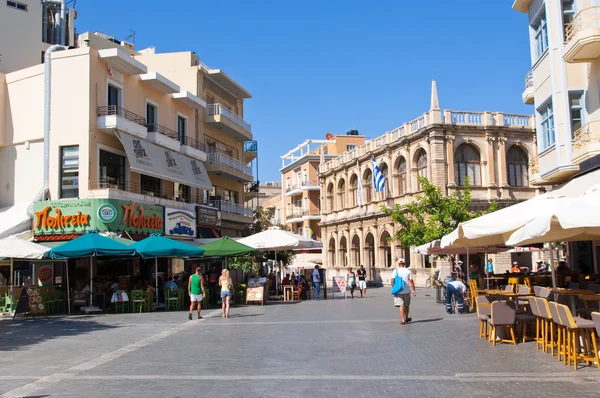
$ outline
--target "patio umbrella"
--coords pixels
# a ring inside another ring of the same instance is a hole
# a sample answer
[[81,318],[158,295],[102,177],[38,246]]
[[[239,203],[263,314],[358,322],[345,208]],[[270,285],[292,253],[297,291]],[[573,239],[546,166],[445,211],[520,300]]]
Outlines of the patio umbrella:
[[294,250],[305,249],[313,249],[322,248],[322,243],[293,233],[288,231],[284,231],[277,227],[270,227],[269,229],[239,240],[238,242],[262,251]]
[[194,247],[189,244],[179,241],[167,238],[158,234],[152,234],[151,236],[130,246],[132,248],[144,259],[155,258],[155,264],[156,302],[158,305],[158,258],[163,257],[174,257],[178,258],[195,257],[201,257],[205,253],[204,249]]
[[499,253],[509,251],[511,247],[504,245],[494,245],[482,247],[473,247],[449,248],[451,247],[442,248],[441,243],[439,239],[413,248],[413,252],[423,255],[446,255],[482,253],[490,253],[488,254]]
[[48,254],[51,259],[64,259],[86,257],[90,257],[90,307],[93,307],[93,282],[92,278],[93,270],[93,257],[104,256],[135,256],[135,251],[130,245],[129,247],[111,238],[105,237],[101,235],[96,231],[89,231],[89,232],[75,239],[62,244],[50,250]]
[[204,257],[217,257],[240,256],[251,254],[257,254],[260,252],[252,247],[251,247],[233,240],[228,237],[223,237],[215,241],[201,246],[199,247],[204,250]]
[[14,283],[13,278],[13,259],[39,259],[43,258],[49,249],[38,244],[20,239],[14,236],[12,236],[0,240],[0,257],[5,257],[10,259],[10,278],[11,284],[10,288],[11,300],[11,309],[14,313],[13,287]]

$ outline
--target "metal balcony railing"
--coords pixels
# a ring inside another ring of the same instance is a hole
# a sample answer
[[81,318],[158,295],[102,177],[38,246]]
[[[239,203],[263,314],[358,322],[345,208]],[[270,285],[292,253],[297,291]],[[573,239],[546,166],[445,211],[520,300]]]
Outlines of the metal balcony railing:
[[534,86],[533,76],[533,72],[531,70],[526,74],[525,79],[525,89],[529,88]]
[[148,132],[155,132],[173,139],[179,141],[179,136],[178,132],[175,131],[158,124],[154,123],[149,123],[151,124],[146,123],[146,126],[148,130]]
[[98,115],[96,116],[119,116],[124,118],[128,120],[143,126],[146,126],[146,118],[143,117],[118,106],[114,105],[107,106],[99,106],[97,111]]
[[241,215],[249,217],[254,217],[253,209],[248,207],[237,204],[232,202],[220,200],[221,201],[210,201],[210,205],[218,209],[223,212],[228,213]]
[[206,147],[205,144],[191,137],[187,136],[185,136],[182,141],[182,145],[186,145],[192,147],[201,151],[205,151]]
[[245,164],[226,155],[219,153],[208,153],[208,163],[210,164],[225,165],[241,172],[247,175],[252,175],[252,171],[251,167]]
[[238,116],[221,104],[217,103],[218,104],[208,104],[208,114],[212,116],[219,115],[223,116],[239,126],[246,131],[251,133],[251,124],[247,122]]

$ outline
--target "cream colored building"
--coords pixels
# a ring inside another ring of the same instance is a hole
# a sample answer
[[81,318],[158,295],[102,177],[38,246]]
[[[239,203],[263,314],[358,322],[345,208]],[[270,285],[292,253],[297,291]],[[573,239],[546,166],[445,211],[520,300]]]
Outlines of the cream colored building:
[[[534,197],[539,192],[530,182],[529,159],[537,153],[533,116],[508,114],[500,112],[468,112],[439,109],[435,81],[432,85],[431,109],[418,117],[329,161],[320,167],[321,203],[321,235],[323,242],[323,265],[336,273],[345,274],[344,268],[365,265],[371,281],[387,283],[391,274],[394,258],[403,256],[416,272],[419,283],[429,274],[425,257],[420,256],[390,240],[396,234],[397,226],[381,210],[381,206],[410,203],[420,192],[417,177],[426,177],[446,194],[460,191],[467,176],[472,186],[473,208],[486,209],[493,199],[503,207]],[[373,187],[373,156],[385,177],[385,191],[377,194]],[[359,179],[363,186],[363,207],[359,204]]]
[[263,207],[265,202],[270,200],[281,193],[281,181],[267,181],[269,182],[261,183],[257,188],[259,189],[253,190],[247,189],[245,197],[247,206],[255,209],[260,206]]
[[[536,156],[532,158],[532,184],[556,186],[566,182],[579,173],[600,165],[600,87],[600,0],[516,0],[511,8],[528,15],[531,62],[531,70],[527,75],[523,101],[535,107],[538,149]],[[600,256],[600,241],[594,242],[582,242],[571,246],[571,258],[581,258],[588,264],[598,263]]]

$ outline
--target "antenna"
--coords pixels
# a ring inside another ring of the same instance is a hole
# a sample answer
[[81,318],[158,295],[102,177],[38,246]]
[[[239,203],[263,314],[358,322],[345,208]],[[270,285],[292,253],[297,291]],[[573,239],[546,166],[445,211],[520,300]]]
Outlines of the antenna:
[[135,45],[135,40],[136,32],[132,30],[130,30],[130,34],[123,39],[123,41],[128,41],[130,38],[132,43],[133,44]]

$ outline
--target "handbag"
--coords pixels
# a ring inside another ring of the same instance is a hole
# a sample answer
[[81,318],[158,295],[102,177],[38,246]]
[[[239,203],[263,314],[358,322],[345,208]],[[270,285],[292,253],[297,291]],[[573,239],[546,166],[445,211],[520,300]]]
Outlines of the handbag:
[[401,276],[397,275],[394,280],[394,283],[392,287],[391,292],[392,295],[396,295],[402,291],[403,289],[404,291],[404,280]]

